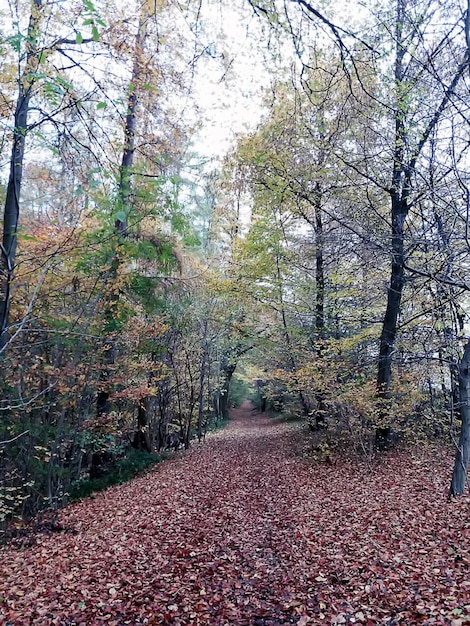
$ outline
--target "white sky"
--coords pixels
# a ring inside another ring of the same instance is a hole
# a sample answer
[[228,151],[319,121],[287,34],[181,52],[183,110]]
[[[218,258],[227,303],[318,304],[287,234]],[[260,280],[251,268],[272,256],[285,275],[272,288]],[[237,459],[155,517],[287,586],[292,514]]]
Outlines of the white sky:
[[[253,130],[259,122],[263,112],[263,91],[275,77],[298,61],[295,56],[291,38],[287,33],[284,42],[274,44],[272,51],[268,47],[270,26],[264,16],[255,16],[248,0],[236,0],[228,6],[218,1],[205,0],[202,4],[201,16],[206,31],[205,36],[210,35],[216,44],[216,55],[224,55],[224,59],[201,59],[194,78],[194,94],[204,117],[204,123],[194,142],[194,149],[205,156],[219,158],[230,148],[235,136]],[[352,29],[364,16],[364,9],[345,0],[337,0],[326,12],[335,23]],[[329,36],[316,29],[314,39],[328,41]],[[310,20],[304,18],[302,29],[306,33],[312,26]],[[224,68],[230,61],[230,67],[224,75]],[[272,43],[276,37],[271,31]]]
[[247,2],[241,1],[241,10],[234,7],[223,7],[218,11],[206,3],[205,10],[211,12],[207,17],[207,27],[217,40],[215,52],[218,58],[202,60],[196,72],[194,82],[194,96],[200,108],[203,119],[203,127],[195,138],[194,149],[205,156],[219,158],[229,149],[236,135],[253,130],[259,121],[262,114],[263,89],[267,87],[271,79],[266,69],[265,56],[266,45],[262,40],[260,21],[253,13]]

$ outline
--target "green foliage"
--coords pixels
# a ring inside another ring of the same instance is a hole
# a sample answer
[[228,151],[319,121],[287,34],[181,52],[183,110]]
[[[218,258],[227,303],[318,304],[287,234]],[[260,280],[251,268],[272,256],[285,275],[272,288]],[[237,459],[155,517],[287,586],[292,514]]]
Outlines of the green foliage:
[[126,482],[146,470],[161,462],[163,456],[138,450],[130,449],[125,457],[116,461],[106,474],[98,478],[92,479],[81,479],[77,481],[71,486],[70,495],[70,499],[73,501],[79,500],[89,496],[98,491],[102,491],[113,485]]
[[2,42],[8,43],[15,52],[20,53],[22,49],[22,44],[29,40],[20,30],[19,22],[15,21],[13,25],[17,31],[15,34],[2,40]]
[[[84,429],[79,433],[78,442],[81,448],[88,452],[95,452],[106,451],[118,458],[124,454],[124,449],[121,445],[117,445],[115,437],[109,433],[104,433],[96,432],[90,429]],[[93,417],[89,419],[92,421]]]
[[232,379],[230,384],[229,397],[229,403],[232,405],[237,407],[241,405],[243,401],[247,400],[250,397],[251,389],[247,382],[243,380],[235,375]]
[[43,73],[37,73],[33,76],[38,80],[42,80],[43,82],[42,88],[47,99],[53,106],[57,106],[67,92],[74,88],[73,86],[66,80],[59,76],[52,78]]
[[159,281],[155,278],[135,273],[130,280],[130,288],[133,293],[138,296],[146,311],[154,313],[164,310],[164,302],[159,294],[158,295],[157,289]]
[[215,421],[215,420],[209,422],[207,428],[207,432],[213,432],[224,429],[228,424],[230,420],[230,418],[219,418],[219,419]]

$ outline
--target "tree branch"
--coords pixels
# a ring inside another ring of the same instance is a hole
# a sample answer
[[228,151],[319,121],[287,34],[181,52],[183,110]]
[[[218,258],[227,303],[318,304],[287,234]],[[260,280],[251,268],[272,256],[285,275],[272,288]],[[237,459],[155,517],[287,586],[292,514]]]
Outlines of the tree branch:
[[8,440],[0,441],[0,445],[5,445],[11,443],[15,441],[21,437],[29,433],[29,430],[27,430],[13,438]]

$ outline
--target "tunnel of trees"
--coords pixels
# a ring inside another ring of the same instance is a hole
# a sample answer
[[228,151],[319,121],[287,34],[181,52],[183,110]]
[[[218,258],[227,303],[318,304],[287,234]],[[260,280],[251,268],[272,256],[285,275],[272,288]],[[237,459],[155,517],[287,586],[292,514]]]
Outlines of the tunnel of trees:
[[[185,446],[227,417],[230,406],[250,394],[262,409],[296,415],[313,429],[347,434],[352,448],[383,451],[399,440],[416,446],[438,438],[454,446],[456,460],[450,494],[464,493],[470,433],[469,257],[469,82],[470,18],[467,6],[457,1],[383,0],[349,13],[324,3],[293,2],[187,3],[145,1],[131,6],[113,2],[21,0],[0,11],[1,74],[0,78],[2,243],[0,253],[0,523],[65,503],[78,485],[132,454],[142,466],[164,448]],[[217,158],[204,155],[209,109],[228,107],[230,98],[239,98],[254,120],[244,132],[237,131]],[[211,81],[222,89],[219,103],[200,99]],[[255,93],[241,94],[248,79]],[[250,58],[257,67],[247,80]]]

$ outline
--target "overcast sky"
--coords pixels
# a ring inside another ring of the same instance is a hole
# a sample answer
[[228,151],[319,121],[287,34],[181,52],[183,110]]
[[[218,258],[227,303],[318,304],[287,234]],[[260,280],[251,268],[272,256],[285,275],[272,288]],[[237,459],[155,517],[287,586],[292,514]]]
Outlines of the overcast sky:
[[235,135],[254,129],[262,113],[263,88],[268,86],[270,78],[266,69],[266,44],[262,40],[261,24],[259,18],[254,15],[247,2],[242,1],[238,10],[234,5],[216,10],[213,5],[206,3],[203,7],[202,17],[208,31],[213,33],[215,44],[213,51],[215,59],[207,58],[198,63],[194,83],[194,95],[200,108],[203,125],[195,140],[194,150],[210,157],[219,157],[225,153],[233,142]]

